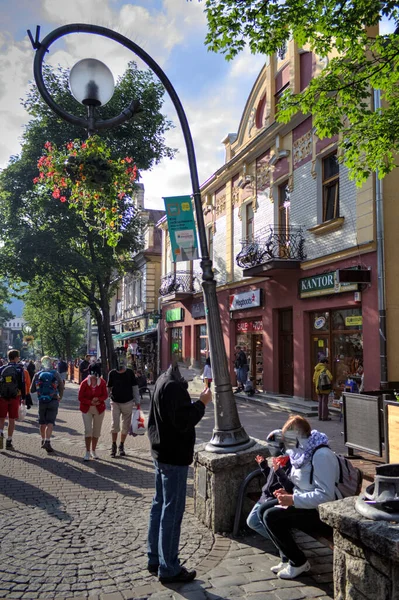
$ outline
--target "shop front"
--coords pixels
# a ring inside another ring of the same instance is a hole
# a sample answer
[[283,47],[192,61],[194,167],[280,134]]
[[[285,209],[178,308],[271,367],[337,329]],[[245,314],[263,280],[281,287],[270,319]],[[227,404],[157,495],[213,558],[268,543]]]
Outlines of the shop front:
[[235,322],[236,330],[236,345],[239,345],[244,351],[246,353],[249,367],[249,374],[256,383],[256,387],[259,391],[263,391],[263,324],[261,319],[254,320],[240,320]]
[[181,363],[183,359],[183,331],[184,309],[180,307],[177,308],[172,308],[165,311],[166,330],[168,335],[168,360],[169,364],[172,360],[176,360]]

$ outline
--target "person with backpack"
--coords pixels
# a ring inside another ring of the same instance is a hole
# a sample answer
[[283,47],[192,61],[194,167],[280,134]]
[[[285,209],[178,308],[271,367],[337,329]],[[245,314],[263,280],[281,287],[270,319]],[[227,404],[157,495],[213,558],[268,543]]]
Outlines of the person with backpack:
[[263,522],[270,538],[280,553],[281,562],[270,569],[281,579],[292,579],[308,571],[311,567],[305,555],[293,539],[292,529],[298,529],[307,533],[316,531],[323,537],[331,537],[331,528],[320,520],[317,508],[320,504],[342,498],[343,494],[337,486],[340,479],[340,468],[338,458],[328,446],[328,438],[325,434],[311,428],[310,423],[302,416],[294,415],[287,420],[282,429],[284,444],[292,466],[289,477],[293,485],[293,492],[288,492],[283,488],[276,490],[274,494],[278,501],[278,505],[267,509],[263,514]]
[[332,389],[332,385],[333,377],[331,373],[327,368],[328,360],[324,355],[321,355],[319,361],[314,370],[313,381],[318,398],[318,417],[320,421],[327,421],[331,420],[328,409],[328,399]]
[[55,452],[51,445],[50,441],[58,411],[59,403],[63,396],[64,389],[63,382],[58,372],[52,368],[52,362],[50,356],[43,356],[41,360],[41,370],[35,374],[31,387],[30,393],[37,393],[39,411],[38,409],[41,440],[41,447],[46,450],[48,454]]
[[13,349],[8,352],[8,363],[0,368],[0,449],[4,449],[4,429],[6,417],[8,416],[8,436],[6,442],[6,450],[14,450],[12,438],[15,428],[15,421],[18,417],[20,404],[25,402],[26,392],[25,387],[24,370],[20,362],[20,356],[18,350]]

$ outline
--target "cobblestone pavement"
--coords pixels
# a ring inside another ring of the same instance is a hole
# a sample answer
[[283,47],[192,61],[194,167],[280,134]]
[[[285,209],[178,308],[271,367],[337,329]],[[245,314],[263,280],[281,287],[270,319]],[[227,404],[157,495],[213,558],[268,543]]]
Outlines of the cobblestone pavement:
[[[0,452],[0,598],[47,599],[86,598],[106,600],[148,599],[155,600],[214,600],[234,598],[285,600],[319,597],[332,598],[332,552],[304,535],[300,543],[308,555],[312,565],[311,575],[292,581],[281,581],[269,571],[276,560],[270,543],[253,534],[237,540],[213,534],[196,519],[193,512],[191,479],[186,513],[183,522],[180,557],[188,568],[197,567],[198,579],[187,585],[164,586],[146,572],[146,539],[148,515],[153,491],[153,471],[146,437],[127,438],[127,458],[110,459],[109,455],[110,441],[110,411],[106,412],[102,437],[98,446],[100,461],[83,462],[84,446],[82,419],[77,407],[77,386],[67,383],[67,391],[61,406],[52,443],[57,453],[49,457],[41,448],[36,419],[37,408],[33,407],[25,421],[18,424],[14,440],[16,452]],[[245,404],[239,407],[243,423],[252,435],[260,437],[283,422],[288,416]],[[208,413],[198,432],[199,442],[208,439],[213,425],[212,412]]]

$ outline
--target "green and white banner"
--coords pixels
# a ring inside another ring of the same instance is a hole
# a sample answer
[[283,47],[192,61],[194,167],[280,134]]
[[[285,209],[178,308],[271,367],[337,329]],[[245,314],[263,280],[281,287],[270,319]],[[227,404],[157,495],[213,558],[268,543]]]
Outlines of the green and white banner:
[[199,258],[196,228],[195,224],[191,197],[187,195],[188,196],[164,197],[165,207],[167,217],[169,234],[171,243],[173,262],[180,262],[193,260]]

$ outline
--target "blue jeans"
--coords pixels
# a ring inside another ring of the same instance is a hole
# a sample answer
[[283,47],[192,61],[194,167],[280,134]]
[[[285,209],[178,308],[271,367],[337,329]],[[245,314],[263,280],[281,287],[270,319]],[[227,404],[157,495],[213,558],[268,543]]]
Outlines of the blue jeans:
[[261,505],[261,503],[257,502],[249,514],[246,521],[248,526],[249,527],[264,537],[270,540],[270,537],[263,523],[260,519],[258,515],[258,509]]
[[188,466],[184,466],[164,464],[154,460],[155,470],[155,493],[152,503],[149,521],[148,542],[148,565],[159,565],[159,577],[172,577],[181,571],[181,566],[178,557],[179,544],[181,525],[185,507]]

